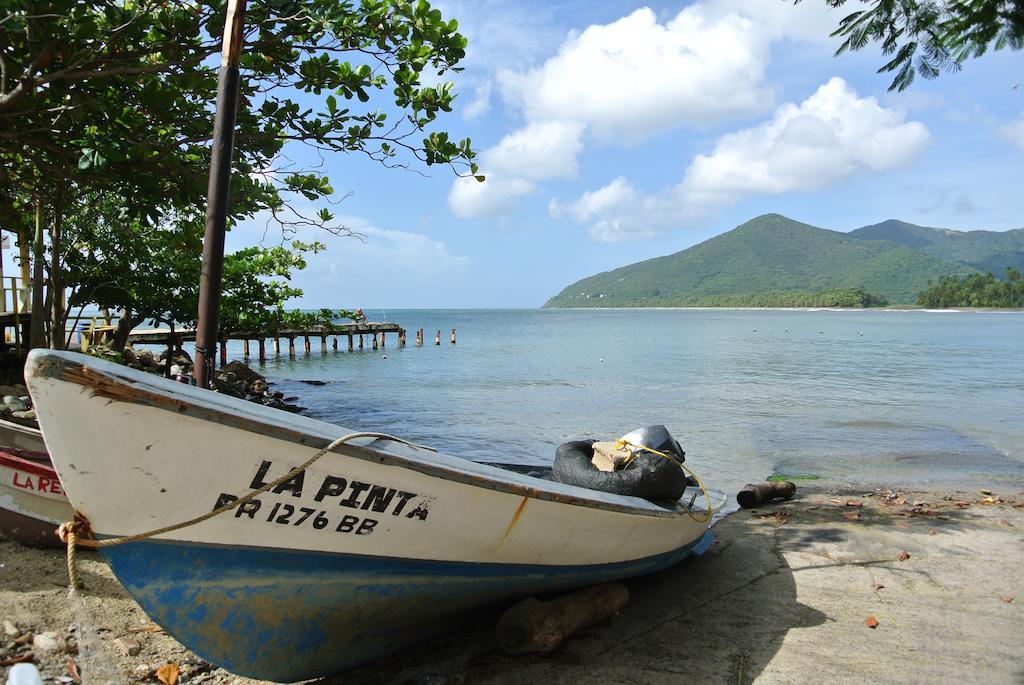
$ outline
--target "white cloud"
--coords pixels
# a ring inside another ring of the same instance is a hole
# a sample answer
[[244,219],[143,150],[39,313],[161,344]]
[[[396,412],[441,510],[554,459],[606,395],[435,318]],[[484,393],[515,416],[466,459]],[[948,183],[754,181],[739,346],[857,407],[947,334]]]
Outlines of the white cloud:
[[554,178],[574,178],[578,171],[577,157],[582,147],[583,124],[571,121],[546,121],[530,123],[524,128],[507,135],[495,146],[481,153],[479,161],[480,171],[487,179],[483,184],[472,178],[456,179],[449,194],[449,203],[456,215],[466,218],[505,214],[514,208],[518,199],[533,192],[538,181]]
[[833,78],[800,104],[789,103],[779,107],[769,121],[722,136],[709,154],[697,155],[676,187],[655,195],[639,196],[623,177],[599,190],[584,194],[565,211],[580,223],[592,222],[588,232],[596,240],[620,240],[650,237],[667,228],[697,220],[709,212],[756,194],[817,191],[860,173],[885,171],[911,163],[921,154],[931,138],[925,125],[907,120],[902,112],[880,106],[874,97],[860,98],[842,79]]
[[505,136],[496,146],[485,151],[480,158],[480,165],[485,175],[489,171],[531,180],[541,180],[551,178],[572,178],[578,173],[577,156],[582,147],[581,137],[584,127],[581,123],[573,121],[545,121],[530,123],[524,128]]
[[474,94],[474,99],[462,109],[462,115],[468,122],[479,118],[487,113],[491,107],[491,99],[492,85],[490,81],[486,81],[476,86]]
[[[784,40],[825,41],[835,19],[821,3],[807,2],[794,6],[774,0],[709,0],[693,4],[663,22],[648,8],[640,8],[619,20],[569,33],[556,53],[534,68],[520,68],[521,58],[499,71],[496,78],[504,100],[521,110],[526,125],[481,155],[480,168],[489,180],[480,187],[457,179],[448,197],[454,213],[465,218],[502,214],[513,210],[521,198],[536,192],[541,181],[575,176],[578,155],[589,140],[630,146],[656,133],[684,125],[705,125],[769,109],[774,101],[774,91],[764,86],[765,71],[770,60],[772,42]],[[489,84],[478,87],[475,99],[465,110],[468,119],[485,112],[490,100]]]
[[999,131],[1001,135],[1023,151],[1024,149],[1024,112],[1020,117],[1003,125],[999,126]]
[[[337,217],[333,223],[350,229],[365,238],[335,236],[324,231],[306,230],[298,238],[305,241],[318,240],[328,247],[318,255],[307,254],[307,269],[294,275],[295,282],[307,291],[307,298],[316,291],[330,291],[336,286],[335,275],[353,280],[367,279],[370,283],[382,278],[413,283],[443,280],[465,271],[470,264],[470,258],[452,254],[445,243],[420,233],[380,228],[358,217]],[[241,222],[227,234],[227,250],[232,251],[256,244],[271,246],[283,244],[280,230],[265,211]],[[298,206],[297,210],[307,215],[315,213],[312,207]]]
[[536,184],[517,177],[506,178],[492,172],[487,174],[487,181],[481,183],[470,177],[459,178],[454,181],[448,197],[449,205],[457,216],[467,219],[489,216],[500,216],[511,212],[516,206],[519,199],[532,193],[536,188]]
[[761,86],[768,57],[768,42],[761,37],[752,21],[734,13],[712,20],[706,18],[704,4],[688,7],[667,23],[659,23],[653,11],[645,7],[611,24],[590,26],[581,33],[571,33],[557,54],[535,69],[519,73],[504,71],[498,74],[505,98],[519,105],[529,121],[575,118],[588,123],[594,135],[605,140],[636,142],[655,132],[686,123],[706,124],[727,117],[760,110],[771,104],[772,94]]
[[751,194],[818,190],[861,171],[881,171],[905,165],[918,157],[930,140],[927,128],[919,122],[906,122],[903,112],[882,107],[874,97],[860,98],[842,79],[834,77],[798,106],[791,102],[779,108],[769,122],[722,136],[710,155],[698,155],[687,170],[679,189],[685,201],[707,206],[729,204]]
[[595,216],[604,213],[610,209],[635,200],[636,192],[628,180],[620,176],[615,179],[607,185],[597,190],[585,192],[579,199],[567,206],[563,206],[555,200],[550,201],[549,210],[552,215],[558,217],[565,215],[569,216],[578,223],[585,223]]

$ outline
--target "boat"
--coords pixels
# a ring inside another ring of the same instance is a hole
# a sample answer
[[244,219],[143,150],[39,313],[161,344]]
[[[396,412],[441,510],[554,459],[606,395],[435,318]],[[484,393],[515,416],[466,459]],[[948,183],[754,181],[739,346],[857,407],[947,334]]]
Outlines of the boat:
[[73,510],[64,493],[56,472],[51,464],[41,432],[33,426],[0,418],[0,532],[7,538],[28,546],[39,547],[60,547],[64,545],[55,534],[58,525],[73,516]]
[[[73,507],[97,539],[140,535],[198,517],[242,498],[240,506],[190,526],[100,549],[116,576],[154,621],[199,656],[238,675],[286,683],[336,673],[386,655],[432,634],[468,609],[525,596],[656,572],[706,550],[711,543],[710,514],[724,503],[724,495],[689,486],[677,502],[661,503],[574,486],[383,439],[365,436],[337,446],[303,470],[296,469],[348,431],[338,426],[185,385],[77,353],[39,349],[29,355],[24,373],[51,456]],[[281,483],[247,502],[244,496],[283,478]],[[516,461],[496,449],[496,460]]]
[[42,453],[47,451],[41,431],[26,419],[22,423],[12,417],[11,419],[0,418],[0,449],[7,448],[13,448]]
[[73,511],[47,453],[3,446],[0,450],[0,532],[7,538],[24,545],[35,547],[63,547],[62,543],[55,533],[61,523],[72,520]]

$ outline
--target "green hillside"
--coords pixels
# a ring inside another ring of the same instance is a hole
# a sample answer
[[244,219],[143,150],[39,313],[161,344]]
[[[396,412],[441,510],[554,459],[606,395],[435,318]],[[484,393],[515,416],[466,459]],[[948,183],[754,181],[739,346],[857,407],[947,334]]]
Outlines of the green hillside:
[[685,306],[706,297],[792,291],[820,292],[829,289],[862,289],[882,295],[892,303],[914,303],[918,293],[927,287],[929,279],[936,280],[943,275],[972,273],[973,269],[936,258],[909,247],[882,240],[867,240],[797,222],[776,214],[768,214],[754,219],[728,232],[677,253],[640,262],[586,278],[570,285],[546,303],[545,307]]
[[885,240],[917,249],[933,257],[966,265],[983,272],[990,272],[1000,278],[1005,278],[1006,267],[1011,267],[1024,272],[1024,228],[1000,232],[976,230],[967,232],[948,229],[924,227],[897,220],[888,220],[852,231],[848,234],[854,238],[872,240]]

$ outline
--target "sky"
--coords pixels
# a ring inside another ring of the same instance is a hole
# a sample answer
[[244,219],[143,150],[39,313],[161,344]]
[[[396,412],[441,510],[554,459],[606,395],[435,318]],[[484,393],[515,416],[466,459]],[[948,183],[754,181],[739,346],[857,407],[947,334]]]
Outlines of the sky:
[[[372,309],[537,307],[572,282],[595,273],[685,249],[764,213],[775,212],[815,226],[844,231],[892,218],[944,228],[1000,230],[1024,227],[1024,86],[1019,86],[1023,53],[1004,50],[967,62],[961,72],[929,81],[918,78],[904,93],[887,93],[892,75],[874,73],[885,60],[877,46],[834,58],[837,41],[828,35],[851,8],[829,10],[821,0],[702,0],[691,3],[576,2],[549,3],[502,0],[449,0],[436,4],[470,41],[463,72],[451,77],[459,94],[454,110],[437,124],[456,138],[471,137],[487,182],[456,178],[448,168],[385,169],[362,157],[338,154],[324,160],[334,188],[347,199],[330,209],[366,240],[307,233],[299,237],[328,244],[293,281],[305,292],[292,306]],[[238,226],[229,234],[228,249],[279,241],[259,218]]]

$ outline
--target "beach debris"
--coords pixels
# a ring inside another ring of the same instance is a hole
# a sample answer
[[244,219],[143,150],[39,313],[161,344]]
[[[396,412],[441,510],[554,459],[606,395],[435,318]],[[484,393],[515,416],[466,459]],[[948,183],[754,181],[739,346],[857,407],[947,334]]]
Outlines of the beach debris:
[[865,623],[870,629],[875,629],[878,627],[879,623],[875,616],[870,615],[865,619]]
[[1006,603],[1008,604],[1013,602],[1013,596],[1006,595],[1002,595],[1000,598],[1002,602]]
[[897,557],[899,561],[905,561],[909,559],[910,558],[910,554],[905,550],[901,550],[898,555],[898,557]]
[[953,501],[953,505],[961,509],[969,508],[970,503],[966,501],[960,500]]
[[850,500],[845,501],[845,506],[852,507],[863,507],[863,502],[856,500]]
[[993,494],[991,490],[982,488],[984,489],[978,489],[978,493],[982,495],[986,495],[989,496]]
[[885,588],[884,584],[878,582],[874,582],[872,585],[873,588],[876,592],[884,588]]
[[0,667],[7,666],[12,666],[12,665],[33,660],[35,656],[33,651],[28,651],[21,654],[10,657],[4,659],[0,659]]
[[770,519],[771,524],[775,527],[779,527],[785,524],[789,519],[791,515],[789,511],[779,510],[778,511],[762,513],[757,513],[756,516],[763,518]]
[[133,669],[132,674],[132,679],[139,681],[143,681],[151,679],[155,674],[155,668],[149,664],[140,664]]
[[979,503],[987,505],[998,503],[1003,503],[1004,501],[1003,499],[997,496],[988,496],[981,499]]
[[66,667],[71,680],[74,682],[82,682],[81,674],[77,664],[71,656],[66,656]]
[[34,665],[23,663],[17,663],[11,668],[8,674],[7,685],[42,685],[42,680],[40,674]]
[[901,495],[898,491],[887,490],[882,493],[882,500],[884,504],[888,504],[905,505],[907,502],[906,498]]
[[159,681],[165,685],[176,685],[178,681],[180,672],[179,666],[174,662],[164,664],[156,669],[156,676]]
[[1004,526],[1011,527],[1015,527],[1011,522],[1006,519],[1001,519],[999,523]]
[[860,516],[859,512],[842,511],[842,516],[848,520],[859,520]]
[[754,484],[747,483],[736,496],[736,500],[742,508],[753,508],[777,499],[791,499],[796,491],[796,485],[791,481],[782,481],[780,482],[765,482]]
[[155,623],[150,622],[138,628],[132,629],[131,632],[141,632],[152,633],[165,634],[166,632],[162,627]]
[[62,652],[67,649],[67,642],[57,632],[49,631],[42,633],[36,634],[33,638],[32,642],[34,651],[41,653],[53,653]]
[[503,613],[496,626],[496,634],[499,645],[509,654],[548,653],[559,647],[566,638],[581,629],[591,626],[615,615],[626,606],[630,594],[624,585],[617,583],[606,583],[575,591],[550,601],[542,601],[535,598],[528,598],[517,603]]
[[928,528],[928,535],[935,535],[936,533],[935,529],[933,528]]
[[17,637],[21,634],[21,630],[14,624],[9,620],[4,619],[3,623],[4,633],[9,637]]
[[141,646],[138,640],[131,638],[125,638],[123,637],[115,639],[112,643],[116,650],[123,656],[135,656],[139,654],[141,650]]

